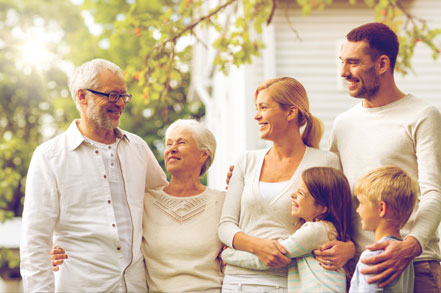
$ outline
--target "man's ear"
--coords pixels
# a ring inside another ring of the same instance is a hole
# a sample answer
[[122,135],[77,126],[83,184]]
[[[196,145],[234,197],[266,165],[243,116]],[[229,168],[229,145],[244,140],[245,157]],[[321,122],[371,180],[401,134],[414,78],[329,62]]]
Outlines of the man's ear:
[[388,209],[388,206],[386,202],[382,201],[381,201],[378,203],[379,207],[379,216],[383,218],[385,217]]
[[86,101],[86,93],[84,89],[79,89],[78,91],[77,89],[76,95],[77,99],[80,104],[84,104]]
[[386,55],[381,55],[378,60],[378,69],[380,74],[382,74],[388,71],[390,67],[390,60],[388,56]]

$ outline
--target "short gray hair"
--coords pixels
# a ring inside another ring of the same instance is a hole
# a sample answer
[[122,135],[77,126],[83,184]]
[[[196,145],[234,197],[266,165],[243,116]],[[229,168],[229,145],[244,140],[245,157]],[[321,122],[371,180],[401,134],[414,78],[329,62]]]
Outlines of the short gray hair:
[[182,127],[190,130],[192,133],[198,145],[199,149],[204,150],[208,150],[209,154],[207,159],[201,169],[200,176],[204,175],[207,171],[211,165],[213,161],[215,156],[216,146],[216,140],[213,134],[209,129],[204,126],[199,122],[193,119],[179,119],[172,123],[167,129],[165,134],[166,140],[171,130],[178,127]]
[[98,75],[102,70],[107,69],[113,73],[118,75],[119,77],[123,78],[122,70],[119,66],[111,62],[104,59],[94,59],[87,62],[76,68],[69,80],[69,88],[72,97],[77,105],[77,100],[76,96],[78,89],[88,89],[86,88],[94,89],[98,88],[99,84]]

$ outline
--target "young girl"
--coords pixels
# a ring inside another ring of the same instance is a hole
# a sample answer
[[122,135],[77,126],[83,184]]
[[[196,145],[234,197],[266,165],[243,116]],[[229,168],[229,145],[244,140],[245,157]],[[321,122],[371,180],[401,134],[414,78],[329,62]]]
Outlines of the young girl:
[[[314,259],[312,252],[323,244],[332,240],[346,241],[350,239],[352,200],[351,192],[347,179],[341,171],[330,167],[314,167],[304,171],[295,191],[291,196],[292,200],[292,215],[303,220],[299,229],[287,239],[279,240],[288,252],[286,256],[293,258],[288,271],[288,292],[346,292],[346,276],[344,269],[336,271],[329,271],[321,267],[318,261]],[[251,269],[262,270],[268,269],[255,254],[228,248],[220,255],[225,263]]]

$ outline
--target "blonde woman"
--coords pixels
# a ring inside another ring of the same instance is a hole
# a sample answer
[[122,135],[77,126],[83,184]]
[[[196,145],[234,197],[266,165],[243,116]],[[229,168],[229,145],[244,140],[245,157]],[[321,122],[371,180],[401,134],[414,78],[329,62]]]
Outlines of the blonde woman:
[[[255,254],[264,264],[272,269],[265,271],[258,271],[231,265],[226,265],[223,292],[253,291],[272,292],[287,292],[287,266],[291,260],[284,255],[286,251],[277,240],[289,237],[298,228],[298,219],[291,216],[291,195],[294,191],[303,171],[311,167],[329,167],[340,168],[338,158],[332,153],[318,149],[323,132],[323,123],[309,112],[309,104],[305,88],[295,78],[282,77],[269,80],[260,85],[256,90],[254,98],[256,109],[255,119],[259,126],[260,138],[271,141],[273,145],[267,149],[247,152],[236,162],[227,193],[219,226],[219,237],[224,244],[230,247]],[[355,249],[353,243],[349,242],[342,258],[344,263],[353,256]]]

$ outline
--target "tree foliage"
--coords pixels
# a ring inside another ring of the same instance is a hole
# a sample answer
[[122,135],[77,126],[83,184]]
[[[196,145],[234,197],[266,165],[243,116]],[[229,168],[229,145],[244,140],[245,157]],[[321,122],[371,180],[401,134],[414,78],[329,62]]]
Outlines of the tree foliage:
[[[180,118],[200,118],[205,114],[203,105],[198,101],[189,101],[187,96],[190,79],[190,63],[192,55],[191,47],[173,48],[174,52],[173,58],[169,59],[168,45],[160,55],[156,55],[155,60],[149,60],[149,68],[156,68],[156,70],[147,72],[143,66],[146,61],[145,54],[164,40],[159,35],[165,35],[179,28],[174,26],[173,20],[179,16],[184,18],[190,15],[192,11],[187,11],[185,15],[176,14],[177,1],[167,0],[147,0],[135,1],[131,4],[124,0],[114,0],[110,3],[103,1],[85,0],[82,8],[91,12],[96,22],[104,28],[99,37],[100,41],[108,44],[108,49],[103,52],[101,57],[108,58],[123,68],[125,77],[129,90],[135,97],[127,107],[121,121],[122,128],[134,132],[144,138],[152,149],[161,165],[163,165],[162,151],[165,128],[172,122]],[[164,86],[168,89],[166,95],[160,98]],[[173,60],[172,64],[163,60]]]
[[[80,17],[80,11],[73,6],[69,1],[26,1],[0,1],[0,33],[2,42],[0,42],[0,90],[1,94],[0,107],[0,170],[0,221],[15,215],[20,215],[22,208],[22,199],[25,177],[30,159],[33,150],[45,137],[53,135],[57,130],[54,126],[58,117],[54,115],[55,110],[53,100],[68,97],[65,74],[58,62],[44,63],[45,60],[39,60],[25,54],[32,54],[29,50],[39,50],[31,47],[25,52],[26,46],[32,46],[29,41],[40,37],[39,32],[44,31],[59,35],[47,43],[51,58],[61,62],[67,54],[62,51],[69,50],[68,43],[82,39],[87,30],[84,24],[73,21]],[[77,32],[73,34],[68,34],[67,30]],[[58,11],[69,11],[62,15]],[[77,33],[82,26],[82,33]]]
[[[68,108],[60,106],[70,100],[66,86],[66,75],[62,68],[65,60],[71,54],[78,55],[79,50],[70,45],[85,39],[90,34],[83,22],[77,22],[81,17],[80,10],[69,1],[63,1],[1,0],[0,5],[0,114],[0,223],[15,216],[20,216],[22,212],[26,175],[33,150],[39,143],[59,132],[58,123],[66,119]],[[18,255],[7,249],[0,248],[0,277],[5,274],[5,269],[18,267]],[[37,59],[34,51],[41,49],[35,45],[42,39],[50,35],[54,37],[47,40],[48,59]]]
[[[215,7],[207,7],[213,1],[192,0],[170,1],[148,0],[138,0],[129,6],[126,18],[119,23],[119,27],[127,31],[131,31],[142,40],[144,52],[144,60],[131,66],[130,71],[132,75],[139,74],[139,86],[143,88],[145,98],[152,100],[166,100],[171,90],[170,83],[177,75],[176,69],[182,61],[182,52],[176,49],[181,39],[191,37],[198,42],[205,42],[197,36],[197,27],[212,28],[218,32],[218,37],[213,44],[205,44],[218,50],[214,62],[222,72],[227,73],[230,67],[250,63],[252,56],[258,55],[265,44],[261,40],[262,27],[271,23],[276,6],[285,4],[296,5],[303,15],[307,15],[316,10],[322,10],[333,4],[333,0],[221,0]],[[398,34],[401,46],[396,70],[404,74],[412,69],[410,61],[417,43],[422,42],[431,48],[434,60],[439,57],[441,45],[438,38],[441,34],[441,28],[430,28],[425,21],[409,13],[401,0],[358,0],[373,10],[375,20],[386,23]],[[155,7],[155,14],[144,13],[147,6]],[[348,0],[348,4],[352,5],[356,4],[357,0]],[[160,2],[167,2],[166,6],[159,6]]]

